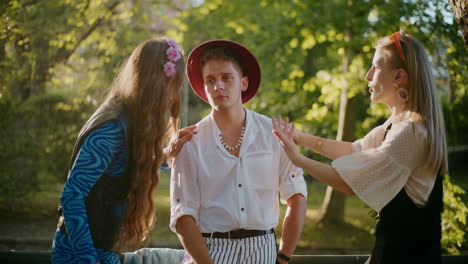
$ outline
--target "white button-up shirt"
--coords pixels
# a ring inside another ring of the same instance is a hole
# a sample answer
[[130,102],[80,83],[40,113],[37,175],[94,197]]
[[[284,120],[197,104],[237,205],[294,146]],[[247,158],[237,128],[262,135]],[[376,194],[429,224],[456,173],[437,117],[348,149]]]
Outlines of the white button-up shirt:
[[274,228],[278,223],[279,212],[278,195],[278,190],[283,203],[292,196],[299,193],[307,198],[307,192],[302,170],[291,163],[278,141],[272,133],[272,119],[246,109],[246,127],[243,142],[240,149],[239,157],[234,156],[225,149],[219,139],[220,131],[212,115],[207,116],[197,124],[198,134],[185,144],[174,161],[171,176],[171,214],[170,227],[174,232],[177,219],[184,215],[191,215],[197,223],[202,233],[223,232],[239,229],[264,230]]

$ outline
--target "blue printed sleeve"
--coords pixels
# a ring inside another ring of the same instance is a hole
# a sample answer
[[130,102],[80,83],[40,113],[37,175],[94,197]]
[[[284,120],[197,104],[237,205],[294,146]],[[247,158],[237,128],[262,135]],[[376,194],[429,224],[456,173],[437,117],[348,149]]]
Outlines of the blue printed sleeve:
[[70,242],[75,253],[79,258],[79,263],[94,263],[99,262],[98,255],[94,246],[88,222],[85,203],[85,199],[94,185],[105,172],[111,164],[114,157],[124,143],[124,131],[117,121],[108,121],[100,126],[89,134],[85,140],[78,154],[66,183],[62,194],[60,198],[65,222]]

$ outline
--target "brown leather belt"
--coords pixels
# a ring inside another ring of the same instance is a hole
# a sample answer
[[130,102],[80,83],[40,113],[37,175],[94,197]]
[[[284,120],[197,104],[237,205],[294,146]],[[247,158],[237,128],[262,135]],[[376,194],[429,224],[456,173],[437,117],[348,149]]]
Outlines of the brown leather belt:
[[203,238],[204,237],[221,238],[236,239],[240,239],[244,238],[260,236],[268,234],[274,233],[274,229],[266,230],[255,230],[237,229],[239,230],[235,230],[227,232],[222,232],[206,233],[202,233]]

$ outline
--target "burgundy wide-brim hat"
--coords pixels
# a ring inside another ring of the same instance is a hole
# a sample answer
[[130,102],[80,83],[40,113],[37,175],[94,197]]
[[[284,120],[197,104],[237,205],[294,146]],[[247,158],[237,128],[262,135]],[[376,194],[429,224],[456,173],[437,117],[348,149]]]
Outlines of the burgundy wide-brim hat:
[[229,49],[238,60],[245,76],[248,76],[248,86],[246,91],[242,92],[242,103],[248,102],[256,93],[260,85],[261,79],[261,71],[259,63],[253,54],[245,47],[235,42],[227,40],[210,40],[199,45],[191,51],[188,57],[186,69],[188,78],[192,88],[197,95],[206,102],[209,102],[204,88],[204,82],[202,77],[200,60],[205,50],[210,48],[221,47]]

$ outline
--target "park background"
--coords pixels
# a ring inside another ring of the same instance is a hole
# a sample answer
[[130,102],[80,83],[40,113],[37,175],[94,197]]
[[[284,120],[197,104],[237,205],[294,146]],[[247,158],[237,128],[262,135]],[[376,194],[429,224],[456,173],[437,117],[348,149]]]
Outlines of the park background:
[[[67,176],[69,157],[79,129],[100,103],[121,63],[141,41],[165,35],[180,42],[186,55],[195,45],[210,39],[228,39],[242,43],[256,55],[262,67],[262,84],[256,97],[246,107],[267,116],[280,114],[289,117],[301,130],[318,136],[351,141],[363,136],[374,127],[384,122],[390,114],[386,106],[371,104],[365,75],[371,63],[376,41],[402,28],[422,41],[430,56],[444,111],[448,136],[450,172],[445,179],[443,226],[443,245],[445,254],[467,254],[467,223],[468,179],[466,175],[468,156],[468,57],[466,44],[449,2],[460,7],[464,1],[419,0],[329,0],[325,1],[295,0],[229,0],[173,0],[47,0],[5,0],[0,5],[0,250],[48,251],[56,228],[58,199]],[[346,197],[306,176],[309,192],[307,218],[296,254],[368,254],[372,246],[375,218],[370,209],[354,197]],[[161,174],[161,182],[154,196],[158,219],[148,246],[159,247],[181,247],[176,237],[169,229],[169,175],[167,171]],[[186,125],[195,123],[209,112],[209,106],[198,98],[186,84],[184,90],[182,123]],[[326,161],[310,152],[303,150],[308,156]]]

